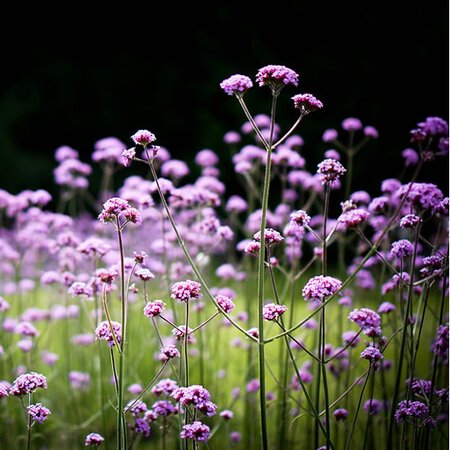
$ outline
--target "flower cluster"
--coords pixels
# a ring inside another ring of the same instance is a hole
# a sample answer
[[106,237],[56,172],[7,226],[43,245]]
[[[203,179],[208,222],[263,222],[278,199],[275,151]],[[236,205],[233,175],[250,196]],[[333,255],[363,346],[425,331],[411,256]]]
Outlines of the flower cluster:
[[171,396],[182,405],[186,406],[193,405],[195,409],[208,416],[212,416],[216,414],[217,407],[211,400],[210,394],[203,386],[199,385],[192,385],[187,387],[180,387],[176,389],[172,392]]
[[381,319],[379,314],[368,308],[363,308],[359,309],[356,309],[349,313],[348,319],[353,322],[359,325],[365,335],[372,337],[381,335]]
[[206,425],[199,421],[195,421],[191,424],[184,425],[180,434],[181,439],[191,439],[196,441],[205,442],[209,439],[210,435],[210,428]]
[[198,299],[202,297],[201,290],[201,284],[198,282],[190,280],[186,280],[184,281],[178,282],[173,285],[171,291],[171,298],[175,299],[181,302],[188,302],[189,300]]
[[48,417],[51,413],[51,411],[40,403],[35,403],[37,404],[32,404],[27,407],[27,412],[31,419],[33,421],[40,424],[44,422]]
[[319,275],[310,279],[304,287],[302,291],[302,294],[305,300],[310,300],[323,302],[329,297],[334,294],[340,289],[342,285],[341,281],[335,278],[328,276]]
[[101,222],[106,223],[111,222],[118,221],[120,217],[124,218],[125,222],[130,222],[139,225],[142,223],[142,218],[140,212],[135,208],[130,205],[127,201],[117,197],[113,197],[106,201],[103,205],[103,209],[98,218]]
[[317,173],[319,174],[322,184],[328,183],[332,183],[337,181],[345,174],[346,170],[342,164],[338,161],[334,159],[328,158],[319,163]]
[[96,338],[100,340],[104,340],[108,342],[108,346],[112,348],[115,346],[115,339],[120,345],[122,340],[122,327],[120,323],[111,320],[112,331],[108,321],[102,321],[97,327],[95,331]]
[[17,396],[21,396],[33,393],[36,389],[40,388],[47,389],[47,381],[45,376],[39,373],[31,372],[20,375],[14,381],[10,390],[10,394]]
[[263,306],[263,317],[264,319],[269,321],[273,321],[277,319],[283,315],[287,310],[287,308],[285,305],[281,305],[273,303],[270,303]]

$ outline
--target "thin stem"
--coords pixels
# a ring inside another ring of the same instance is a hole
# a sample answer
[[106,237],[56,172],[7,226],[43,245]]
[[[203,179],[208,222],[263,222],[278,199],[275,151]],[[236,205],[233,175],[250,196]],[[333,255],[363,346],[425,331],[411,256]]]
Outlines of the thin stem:
[[189,387],[189,362],[188,345],[188,341],[189,333],[188,335],[189,317],[189,303],[190,302],[186,301],[185,314],[185,325],[184,346],[184,355],[185,363],[184,367],[185,371],[184,376],[185,374],[184,380],[186,388],[188,385]]
[[[32,418],[30,414],[27,414],[27,442],[26,449],[29,450],[31,449],[31,434],[32,422]],[[32,402],[32,395],[30,392],[28,395],[28,406],[30,406]]]
[[268,149],[271,147],[265,138],[262,134],[259,128],[253,118],[242,96],[236,95],[236,97],[244,113],[251,124],[254,130],[263,144],[266,149]]
[[300,116],[299,117],[293,125],[284,136],[277,141],[272,147],[274,149],[277,147],[287,139],[295,130],[300,123],[304,116],[306,115],[305,112],[301,112]]

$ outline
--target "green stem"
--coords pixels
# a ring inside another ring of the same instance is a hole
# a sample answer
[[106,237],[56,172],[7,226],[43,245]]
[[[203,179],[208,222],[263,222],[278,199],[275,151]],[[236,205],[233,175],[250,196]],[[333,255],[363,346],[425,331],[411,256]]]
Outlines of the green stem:
[[353,172],[353,168],[354,150],[350,147],[347,151],[347,174],[346,178],[345,197],[343,197],[347,200],[350,194],[351,190],[351,185]]
[[[27,440],[26,449],[29,450],[31,449],[31,436],[32,420],[31,415],[27,414]],[[28,406],[30,406],[32,402],[32,393],[28,394]]]

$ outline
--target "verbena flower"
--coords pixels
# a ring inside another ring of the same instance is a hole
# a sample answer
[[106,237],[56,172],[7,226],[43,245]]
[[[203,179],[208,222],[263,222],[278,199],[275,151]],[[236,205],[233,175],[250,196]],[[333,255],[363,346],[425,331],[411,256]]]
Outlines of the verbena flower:
[[414,214],[407,214],[400,219],[400,226],[401,228],[410,229],[414,228],[419,224],[421,220],[420,217]]
[[316,111],[323,108],[323,103],[311,94],[305,93],[307,94],[299,94],[292,97],[293,102],[296,109],[300,109],[301,113],[305,113],[307,114],[311,112]]
[[364,209],[360,208],[355,208],[357,209],[352,209],[343,213],[337,220],[342,223],[346,229],[350,229],[355,228],[362,224],[366,222],[369,217],[369,212]]
[[148,408],[144,401],[138,400],[132,400],[130,401],[129,401],[125,408],[128,412],[129,410],[133,416],[137,417],[146,412]]
[[152,409],[157,416],[161,416],[165,417],[179,413],[177,407],[173,405],[170,401],[166,400],[161,400],[156,402],[152,404]]
[[348,414],[348,412],[346,409],[342,408],[337,408],[333,413],[334,418],[338,421],[343,421],[347,418]]
[[401,239],[401,240],[393,242],[391,245],[391,252],[390,250],[391,255],[397,257],[395,258],[401,259],[405,258],[409,256],[413,253],[414,249],[414,246],[409,240],[405,239]]
[[431,349],[435,355],[439,357],[444,363],[444,364],[448,364],[449,354],[449,327],[448,323],[438,326],[435,339],[433,341]]
[[297,210],[299,211],[295,211],[290,214],[290,221],[301,227],[308,226],[311,220],[311,217],[303,210]]
[[[264,232],[264,237],[265,245],[268,246],[281,243],[284,239],[282,235],[277,231],[271,228],[266,228]],[[259,231],[253,235],[253,239],[257,242],[260,242],[261,238],[261,232]]]
[[180,357],[180,353],[176,346],[172,345],[167,345],[169,346],[162,347],[160,351],[160,352],[162,356],[162,361],[167,361],[167,360]]
[[[108,342],[108,346],[112,348],[115,346],[115,341],[108,321],[102,321],[97,327],[95,331],[96,338],[100,340],[104,340]],[[121,344],[122,338],[122,327],[120,323],[111,320],[111,323],[115,337],[118,343]]]
[[165,303],[161,300],[155,300],[151,301],[148,301],[143,310],[145,316],[151,318],[159,316],[164,310],[165,308]]
[[365,334],[371,337],[373,337],[381,335],[381,329],[380,325],[381,321],[380,315],[368,308],[363,308],[359,309],[355,309],[349,313],[348,319],[353,322],[359,325],[363,332]]
[[360,120],[361,119],[351,117],[343,120],[342,125],[341,123],[342,128],[346,131],[356,131],[362,129],[362,124]]
[[395,305],[389,302],[384,302],[379,306],[378,311],[379,314],[384,314],[389,313],[395,310],[396,309]]
[[51,413],[51,411],[40,403],[35,403],[37,404],[32,404],[28,406],[27,407],[27,414],[30,416],[31,420],[40,424],[44,422],[48,417]]
[[141,215],[137,209],[132,207],[126,200],[117,197],[113,197],[108,200],[103,204],[103,208],[101,213],[99,214],[98,218],[101,222],[105,223],[112,222],[118,220],[119,216],[125,218],[125,220],[139,225],[142,223]]
[[283,315],[286,312],[287,308],[285,305],[279,305],[274,303],[270,303],[263,306],[263,317],[264,319],[269,321],[273,321],[277,319]]
[[85,441],[85,446],[96,446],[101,445],[104,441],[104,437],[97,433],[90,433],[86,436]]
[[190,280],[186,280],[184,281],[178,282],[173,285],[171,291],[171,298],[184,302],[188,302],[189,300],[198,299],[202,297],[201,290],[201,284],[198,282]]
[[10,394],[17,396],[21,396],[35,392],[36,389],[40,388],[47,389],[47,381],[45,376],[39,373],[33,372],[20,374],[14,381],[10,390]]
[[150,434],[150,427],[148,423],[144,419],[140,418],[136,418],[134,424],[133,428],[132,426],[133,431],[137,434],[141,434],[145,437],[148,437]]
[[216,301],[220,306],[226,313],[229,313],[234,309],[235,305],[231,298],[227,296],[219,294],[214,297]]
[[368,346],[360,354],[361,358],[369,360],[371,362],[377,362],[383,359],[383,356],[379,349],[373,346]]
[[338,134],[337,130],[333,129],[326,129],[323,134],[322,137],[322,141],[326,143],[330,143],[334,141],[338,138]]
[[201,442],[207,442],[210,436],[210,428],[206,425],[199,421],[195,421],[191,424],[187,424],[183,426],[180,435],[180,439],[190,439]]
[[379,400],[372,398],[366,401],[363,406],[364,411],[365,411],[370,415],[378,415],[382,410],[384,406],[383,402]]
[[170,396],[178,387],[178,386],[177,382],[171,379],[167,378],[159,381],[151,390],[152,393],[157,396],[161,396],[163,394],[166,396]]
[[408,419],[416,419],[423,420],[429,416],[429,409],[427,405],[419,401],[413,401],[401,400],[398,404],[395,414],[395,419],[397,423],[402,423]]
[[314,277],[310,279],[302,290],[302,294],[305,300],[311,300],[323,302],[330,296],[337,292],[342,286],[342,282],[339,280],[330,276],[319,275]]
[[341,176],[343,176],[346,171],[344,167],[339,161],[332,159],[326,159],[318,164],[318,168],[317,173],[319,176],[322,184],[335,182],[339,180]]
[[208,416],[212,416],[216,414],[217,407],[211,400],[210,393],[203,386],[199,385],[193,385],[186,387],[180,387],[176,389],[172,392],[171,397],[178,401],[182,405],[187,406],[191,405],[204,414]]
[[299,81],[299,77],[297,73],[283,65],[269,65],[263,67],[259,69],[256,76],[256,80],[260,87],[266,85],[270,87],[273,93],[277,95],[283,87],[288,85],[297,86]]
[[139,130],[131,136],[131,138],[134,142],[136,145],[140,145],[144,147],[145,147],[155,141],[156,139],[155,135],[149,131],[144,129],[145,130]]
[[222,81],[220,84],[221,89],[223,89],[226,94],[229,95],[243,96],[244,93],[254,85],[251,80],[248,76],[236,74]]

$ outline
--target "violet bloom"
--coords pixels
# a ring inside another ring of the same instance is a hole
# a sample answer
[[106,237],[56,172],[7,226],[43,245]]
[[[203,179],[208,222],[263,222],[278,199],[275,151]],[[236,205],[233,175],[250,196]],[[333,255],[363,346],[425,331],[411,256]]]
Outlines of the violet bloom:
[[407,214],[400,219],[400,227],[406,229],[411,229],[416,227],[420,222],[421,221],[420,217],[414,214]]
[[299,77],[297,73],[290,69],[285,66],[279,65],[268,65],[258,70],[256,77],[256,80],[260,86],[266,85],[270,87],[275,96],[277,95],[284,86],[288,85],[297,86],[299,81]]
[[417,212],[424,211],[433,211],[440,203],[443,200],[444,196],[441,190],[435,185],[431,183],[410,183],[401,186],[396,193],[396,196],[400,199],[406,198],[405,205],[410,205],[415,208]]
[[323,103],[311,94],[307,93],[303,94],[299,94],[292,97],[295,109],[300,109],[301,114],[307,114],[311,112],[316,111],[323,108]]
[[161,167],[161,173],[163,177],[170,177],[174,179],[181,179],[189,174],[189,167],[184,161],[172,159],[164,162]]
[[226,133],[225,134],[223,138],[224,142],[228,144],[236,144],[240,142],[241,141],[241,137],[239,133],[235,131],[230,131]]
[[21,396],[35,392],[36,389],[40,388],[47,389],[47,381],[45,376],[41,374],[34,372],[20,374],[14,381],[10,390],[10,394],[17,396]]
[[126,167],[130,166],[136,155],[136,151],[134,147],[133,148],[127,149],[122,152],[121,156],[121,160],[122,164]]
[[227,296],[219,294],[214,297],[216,301],[219,305],[224,311],[224,312],[228,314],[234,309],[235,305],[231,298]]
[[232,419],[234,415],[232,411],[228,410],[224,410],[219,414],[222,419],[227,420],[227,421]]
[[384,302],[379,306],[378,311],[378,313],[381,314],[386,314],[391,312],[395,310],[396,309],[395,305],[389,302]]
[[277,319],[283,315],[286,312],[287,308],[285,305],[279,305],[274,303],[270,303],[263,306],[263,317],[264,319],[269,321],[273,321]]
[[219,161],[217,154],[213,151],[209,149],[203,149],[196,154],[195,159],[195,163],[200,166],[204,168],[207,167],[211,167],[217,165]]
[[369,415],[377,415],[380,413],[384,406],[382,401],[375,399],[371,398],[364,403],[363,408]]
[[254,393],[258,391],[260,387],[260,383],[259,379],[253,379],[249,381],[246,386],[246,389],[248,393]]
[[363,130],[363,132],[365,136],[373,139],[377,139],[379,136],[378,130],[375,127],[371,126],[365,126]]
[[48,417],[51,413],[51,411],[40,403],[35,403],[37,404],[32,404],[28,406],[27,407],[27,413],[30,417],[32,421],[40,424],[44,422]]
[[368,346],[360,354],[361,358],[366,359],[373,363],[373,362],[377,362],[383,359],[383,356],[379,349],[373,346]]
[[145,306],[143,310],[146,317],[151,318],[158,316],[164,311],[165,307],[165,303],[161,300],[155,300],[153,301],[149,301]]
[[136,269],[135,275],[140,278],[143,282],[149,281],[155,278],[155,276],[149,269],[145,268],[141,268],[137,270]]
[[139,416],[147,411],[147,406],[144,401],[138,400],[132,400],[130,401],[129,401],[125,408],[127,410],[125,411],[130,411],[132,415],[136,417]]
[[114,338],[108,321],[102,321],[97,327],[95,331],[96,338],[100,340],[106,340],[111,348],[115,346],[115,340],[120,344],[122,340],[122,327],[120,323],[111,320],[111,324],[116,340]]
[[351,229],[356,228],[360,225],[366,222],[369,216],[369,212],[365,210],[360,208],[356,208],[345,212],[338,218],[338,221],[342,223],[346,229]]
[[136,209],[131,207],[129,203],[125,200],[121,199],[117,197],[114,197],[107,200],[103,205],[103,209],[98,218],[102,223],[112,222],[118,219],[119,215],[123,214],[128,221],[139,224],[141,223],[141,219],[140,214]]
[[413,245],[410,241],[406,239],[401,239],[403,240],[396,241],[392,243],[391,248],[391,255],[399,259],[401,259],[405,258],[409,256],[413,253],[414,249]]
[[404,163],[405,167],[415,166],[419,163],[420,157],[418,153],[413,149],[409,148],[403,150],[401,154],[404,159]]
[[179,413],[178,412],[178,408],[171,403],[170,401],[166,400],[161,400],[156,402],[152,404],[152,409],[157,416],[161,416],[165,417]]
[[173,285],[171,291],[171,298],[175,299],[181,302],[188,302],[189,300],[198,299],[202,297],[201,290],[201,284],[195,281],[189,280],[185,280],[187,281],[178,282]]
[[210,428],[206,425],[199,421],[195,421],[191,424],[184,425],[180,434],[180,439],[191,439],[195,441],[203,442],[207,442],[210,436]]
[[[271,228],[266,228],[264,232],[264,237],[265,245],[268,246],[281,243],[284,239],[282,235],[277,231]],[[257,242],[261,242],[261,232],[259,231],[253,235],[253,239]]]
[[344,344],[349,346],[351,347],[355,347],[359,344],[360,340],[359,334],[357,332],[353,331],[347,331],[342,334],[342,338],[344,342]]
[[437,330],[436,335],[431,348],[434,354],[442,360],[444,364],[448,364],[449,354],[449,327],[448,323],[439,326]]
[[302,290],[302,294],[305,300],[308,300],[324,302],[327,298],[334,294],[340,289],[342,285],[341,281],[335,278],[328,276],[319,275],[314,277],[310,279]]
[[332,183],[338,181],[341,176],[347,171],[342,164],[338,161],[333,159],[326,159],[318,164],[318,168],[317,173],[319,176],[322,184],[328,183]]
[[167,378],[159,381],[151,390],[151,391],[154,395],[159,396],[163,395],[168,396],[172,394],[177,388],[178,390],[178,384],[174,380]]
[[351,312],[348,317],[349,320],[359,325],[365,335],[372,337],[379,336],[381,335],[381,329],[380,325],[381,321],[380,315],[368,308],[363,308],[359,309],[356,309]]
[[74,389],[84,391],[90,388],[91,379],[89,373],[77,371],[73,371],[69,372],[68,377],[70,384]]
[[360,120],[359,119],[350,117],[351,118],[344,119],[341,125],[344,130],[346,131],[353,132],[361,129],[362,128],[362,124]]
[[136,418],[134,424],[133,429],[134,433],[138,434],[142,434],[144,437],[148,437],[150,434],[150,427],[146,421],[144,419],[140,418]]
[[156,139],[155,135],[149,131],[144,129],[145,130],[139,130],[131,136],[131,138],[134,142],[136,145],[140,145],[144,147],[145,147],[155,141]]
[[348,416],[348,412],[346,409],[342,408],[337,408],[333,413],[334,418],[339,422],[340,421],[344,421],[347,417]]
[[226,204],[225,209],[227,212],[236,213],[240,213],[244,212],[248,209],[248,205],[246,201],[241,197],[236,195],[232,195],[228,200]]
[[235,95],[239,97],[243,96],[245,92],[253,86],[251,79],[247,76],[238,74],[236,74],[222,81],[220,84],[221,89],[228,95]]
[[408,419],[417,419],[421,420],[426,419],[429,415],[429,409],[427,405],[419,401],[413,401],[402,400],[398,404],[395,414],[395,419],[397,423],[402,423]]
[[129,392],[134,395],[138,395],[142,393],[144,389],[143,388],[140,384],[136,383],[132,384],[127,388],[128,392]]
[[445,268],[445,258],[436,254],[431,256],[423,258],[422,263],[422,267],[420,270],[420,274],[424,277],[433,276],[437,276],[442,275]]
[[91,433],[87,435],[85,439],[85,446],[97,446],[101,445],[104,441],[104,439],[100,434],[96,433]]
[[295,211],[290,214],[290,221],[301,227],[308,226],[311,220],[311,217],[303,210],[297,210],[299,211]]
[[185,325],[178,325],[177,328],[172,329],[172,333],[176,339],[180,341],[184,340],[184,339],[187,333],[187,341],[190,345],[191,344],[195,343],[195,338],[193,334],[192,335],[193,330],[189,327],[187,328],[187,332]]
[[326,129],[323,134],[322,137],[322,141],[326,143],[331,143],[336,140],[337,140],[338,136],[338,134],[337,130],[333,129]]
[[171,396],[182,405],[185,406],[193,405],[199,411],[208,416],[212,416],[216,414],[217,407],[211,400],[210,393],[203,386],[199,385],[192,385],[187,387],[180,387],[176,389],[172,392]]
[[245,245],[244,250],[245,253],[252,256],[256,256],[259,254],[260,248],[260,242],[254,241],[250,241]]
[[162,347],[160,351],[161,355],[161,360],[164,361],[168,361],[169,359],[178,358],[181,356],[179,351],[176,347],[175,345],[167,345],[169,346]]

